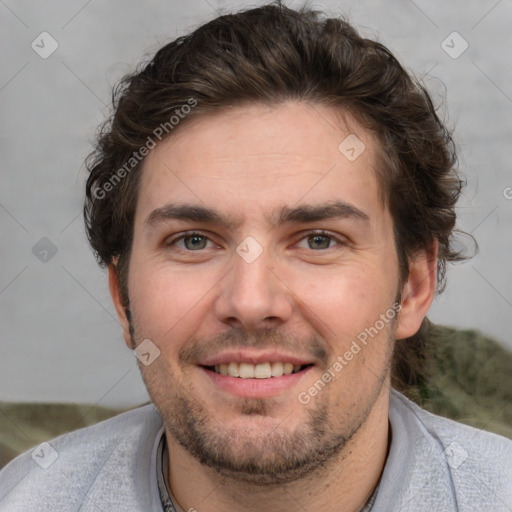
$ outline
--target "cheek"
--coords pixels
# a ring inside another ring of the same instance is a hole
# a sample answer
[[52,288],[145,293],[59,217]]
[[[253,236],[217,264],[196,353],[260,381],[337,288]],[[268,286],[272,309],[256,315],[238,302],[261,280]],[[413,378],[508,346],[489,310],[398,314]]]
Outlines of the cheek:
[[197,316],[204,314],[204,310],[213,292],[211,272],[201,272],[197,270],[171,269],[164,265],[154,264],[139,265],[135,262],[133,268],[137,268],[137,272],[133,272],[130,276],[130,301],[136,327],[142,331],[138,335],[157,340],[187,336],[190,324],[198,326]]
[[297,296],[303,304],[302,312],[324,337],[326,341],[330,339],[351,340],[367,327],[373,325],[380,315],[390,307],[394,297],[391,283],[386,282],[386,277],[368,266],[349,265],[350,267],[340,267],[328,272],[320,268],[316,275],[296,275],[294,290]]

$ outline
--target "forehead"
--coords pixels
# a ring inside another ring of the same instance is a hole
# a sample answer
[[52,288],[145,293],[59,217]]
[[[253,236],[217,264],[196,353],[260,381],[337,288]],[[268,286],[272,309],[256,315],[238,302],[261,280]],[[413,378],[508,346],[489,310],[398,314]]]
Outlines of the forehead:
[[274,106],[252,104],[199,116],[187,122],[170,137],[153,149],[144,162],[138,198],[137,217],[149,215],[152,209],[177,201],[213,206],[239,218],[282,207],[296,206],[302,201],[306,204],[341,200],[362,210],[379,208],[379,192],[375,163],[377,143],[372,134],[361,127],[353,117],[322,105],[299,102],[290,102]]

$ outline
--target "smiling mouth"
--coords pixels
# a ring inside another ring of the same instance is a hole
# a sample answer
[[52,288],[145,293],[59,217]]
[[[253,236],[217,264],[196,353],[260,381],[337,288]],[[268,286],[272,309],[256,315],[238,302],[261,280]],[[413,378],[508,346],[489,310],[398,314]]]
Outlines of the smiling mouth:
[[220,375],[245,379],[266,379],[275,378],[297,373],[304,370],[313,364],[297,365],[287,362],[267,362],[258,364],[231,362],[213,366],[203,366],[207,369]]

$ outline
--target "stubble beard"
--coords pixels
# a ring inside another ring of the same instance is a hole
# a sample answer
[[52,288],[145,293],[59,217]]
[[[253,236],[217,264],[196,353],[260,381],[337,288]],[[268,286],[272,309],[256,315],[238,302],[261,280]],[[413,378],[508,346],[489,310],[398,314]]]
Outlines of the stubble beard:
[[[263,432],[243,431],[223,425],[208,412],[208,407],[196,398],[175,379],[170,380],[171,373],[165,364],[157,368],[139,366],[150,397],[162,416],[166,432],[200,463],[213,469],[222,477],[232,481],[260,486],[282,485],[302,479],[314,473],[321,473],[344,458],[345,448],[366,422],[380,394],[389,372],[392,351],[388,351],[387,363],[374,383],[372,392],[366,396],[365,405],[340,423],[333,413],[328,394],[319,393],[306,407],[306,419],[292,430],[288,428],[286,418],[274,427]],[[253,416],[257,420],[271,415],[276,406],[271,399],[240,399],[235,402],[240,414],[245,417]],[[390,345],[395,331],[390,323],[386,342]],[[135,336],[136,329],[131,327]]]

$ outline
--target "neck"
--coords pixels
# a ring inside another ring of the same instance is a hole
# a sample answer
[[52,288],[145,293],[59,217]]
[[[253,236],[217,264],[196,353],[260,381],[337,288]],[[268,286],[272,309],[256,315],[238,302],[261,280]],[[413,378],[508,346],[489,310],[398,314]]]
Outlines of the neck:
[[389,387],[385,384],[366,421],[334,460],[327,466],[303,479],[286,484],[260,486],[248,483],[231,481],[221,477],[212,469],[203,465],[184,450],[166,430],[166,437],[169,448],[169,485],[177,502],[184,511],[197,510],[201,512],[212,512],[220,510],[231,512],[240,510],[240,503],[249,512],[265,509],[281,512],[296,508],[299,503],[304,510],[322,510],[326,512],[343,510],[354,512],[361,510],[371,496],[379,482],[386,460],[388,448],[388,437]]

